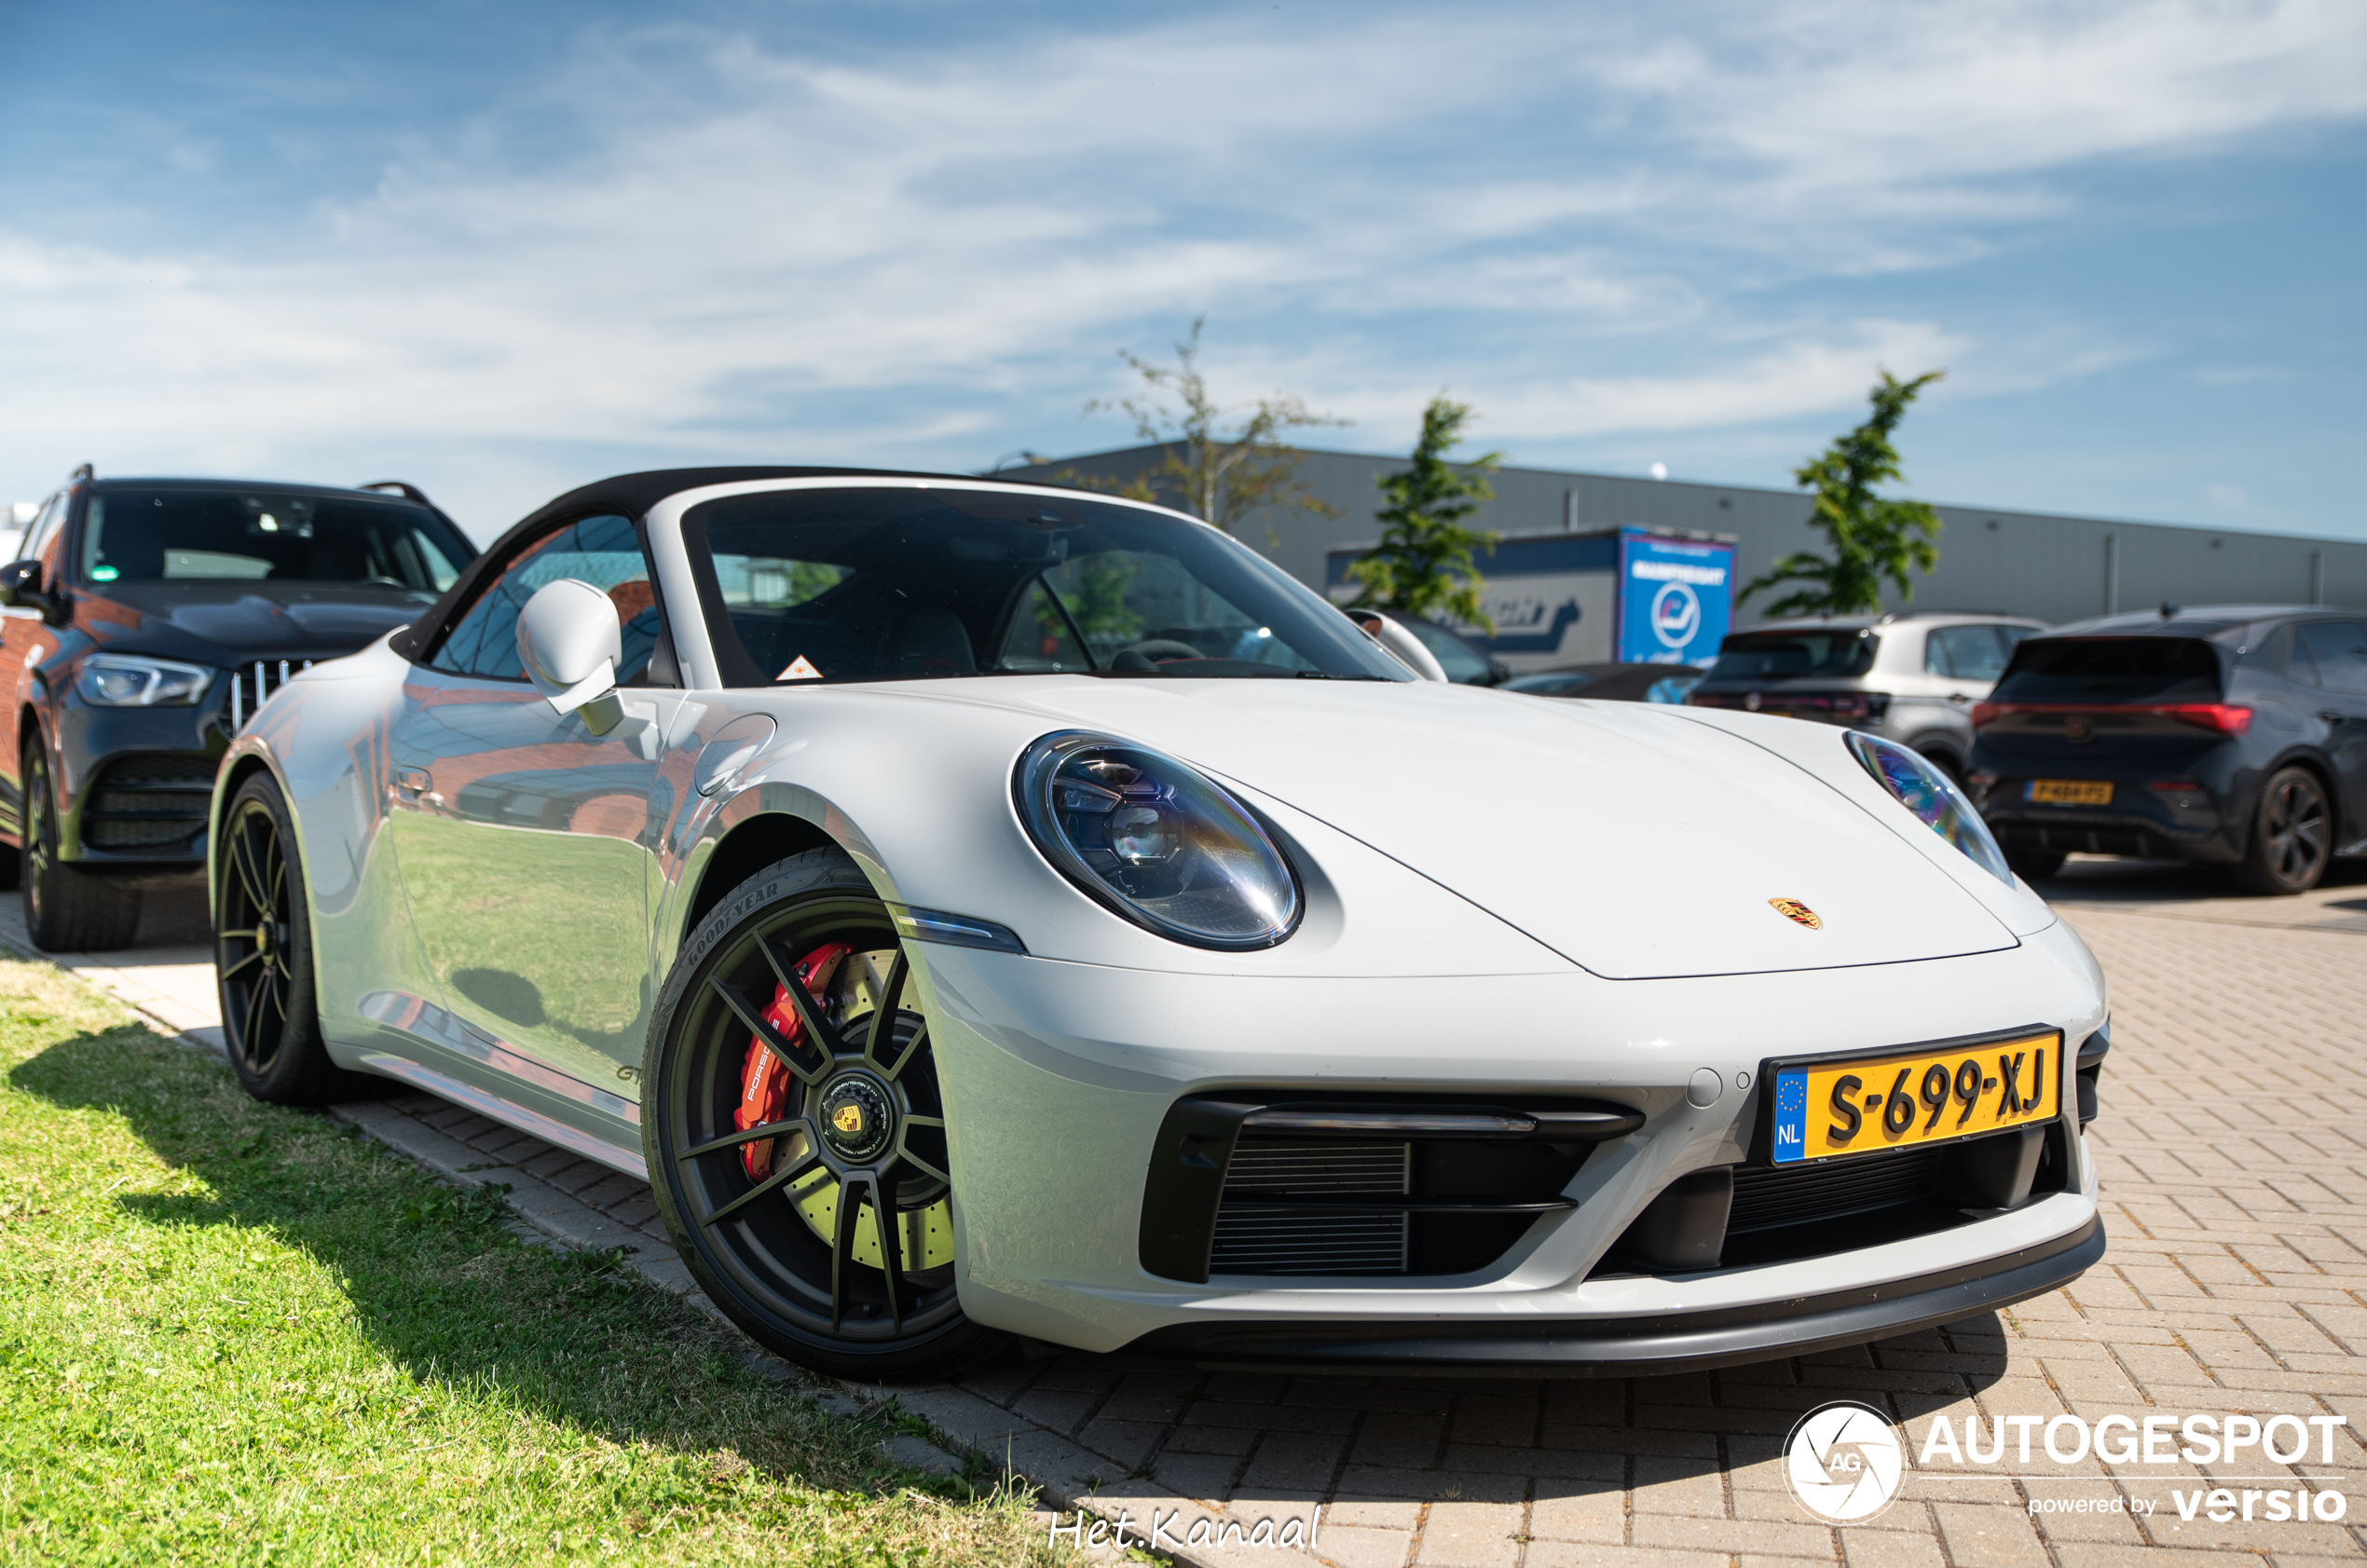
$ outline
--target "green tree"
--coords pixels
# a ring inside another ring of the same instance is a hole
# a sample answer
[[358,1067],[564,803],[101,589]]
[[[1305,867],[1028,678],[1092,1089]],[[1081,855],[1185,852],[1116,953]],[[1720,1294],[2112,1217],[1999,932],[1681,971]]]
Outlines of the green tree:
[[1761,591],[1794,582],[1807,584],[1769,606],[1770,616],[1856,614],[1878,610],[1883,578],[1895,584],[1903,601],[1912,601],[1910,570],[1930,573],[1939,557],[1935,540],[1943,524],[1928,503],[1878,497],[1874,485],[1903,479],[1899,457],[1890,437],[1921,390],[1946,375],[1936,370],[1903,383],[1885,370],[1869,394],[1872,416],[1795,472],[1797,484],[1816,493],[1808,525],[1827,536],[1830,556],[1798,551],[1776,561],[1770,572],[1746,585],[1736,598],[1736,608]]
[[1473,551],[1493,551],[1498,534],[1464,525],[1463,520],[1495,497],[1486,476],[1501,464],[1503,454],[1494,450],[1459,466],[1447,463],[1443,455],[1463,441],[1461,431],[1473,409],[1441,393],[1428,403],[1409,469],[1377,480],[1389,503],[1375,514],[1384,530],[1379,547],[1348,567],[1349,577],[1360,585],[1354,606],[1395,610],[1430,619],[1450,618],[1494,632],[1494,622],[1481,606],[1482,580],[1473,560]]
[[[1186,339],[1177,344],[1175,364],[1156,364],[1123,348],[1119,354],[1144,383],[1144,391],[1127,398],[1088,402],[1086,413],[1114,408],[1131,416],[1142,440],[1163,447],[1162,461],[1128,485],[1105,486],[1146,500],[1164,491],[1190,512],[1231,533],[1253,511],[1285,506],[1325,518],[1338,513],[1299,482],[1296,471],[1306,456],[1280,439],[1289,430],[1349,422],[1310,411],[1301,399],[1279,392],[1238,409],[1226,409],[1211,393],[1197,361],[1206,317],[1196,318]],[[1239,423],[1227,430],[1227,418],[1238,415]]]

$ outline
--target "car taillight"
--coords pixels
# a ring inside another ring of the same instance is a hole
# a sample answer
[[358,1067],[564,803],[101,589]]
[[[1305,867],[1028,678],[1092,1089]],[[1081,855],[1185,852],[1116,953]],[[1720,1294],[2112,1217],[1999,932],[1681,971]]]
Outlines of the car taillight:
[[2229,734],[2242,734],[2248,731],[2254,712],[2250,707],[2220,703],[2183,703],[2145,710],[2170,717],[2180,722]]
[[2228,734],[2247,733],[2254,711],[2247,706],[2222,703],[2117,704],[1980,702],[1972,708],[1972,722],[1976,729],[2012,714],[2050,714],[2108,716],[2133,716],[2161,717]]

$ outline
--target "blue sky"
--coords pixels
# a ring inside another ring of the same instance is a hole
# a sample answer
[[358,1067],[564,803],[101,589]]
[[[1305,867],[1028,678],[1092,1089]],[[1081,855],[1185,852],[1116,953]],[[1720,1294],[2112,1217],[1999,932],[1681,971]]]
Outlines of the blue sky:
[[1119,348],[1158,355],[1205,311],[1207,368],[1228,400],[1287,389],[1354,424],[1309,439],[1350,450],[1400,450],[1441,387],[1478,405],[1477,438],[1524,464],[1770,485],[1855,416],[1877,368],[1950,371],[1902,431],[1912,492],[1934,499],[2365,538],[2367,9],[2353,0],[2057,4],[1828,0],[1545,6],[754,4],[408,0],[403,5],[0,0],[0,498],[34,498],[85,458],[103,470],[417,481],[486,539],[559,489],[625,468],[724,461],[834,462],[978,470],[1019,448],[1067,454],[1126,443],[1127,423],[1080,407],[1127,389]]

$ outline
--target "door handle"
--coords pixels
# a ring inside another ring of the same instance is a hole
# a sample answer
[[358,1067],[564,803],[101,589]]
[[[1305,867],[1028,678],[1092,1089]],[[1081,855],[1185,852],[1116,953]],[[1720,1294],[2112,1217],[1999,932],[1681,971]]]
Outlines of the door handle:
[[2340,710],[2320,710],[2318,716],[2323,721],[2331,725],[2339,725],[2347,716]]
[[425,769],[404,767],[395,770],[395,788],[399,797],[407,800],[417,800],[431,781],[429,773]]

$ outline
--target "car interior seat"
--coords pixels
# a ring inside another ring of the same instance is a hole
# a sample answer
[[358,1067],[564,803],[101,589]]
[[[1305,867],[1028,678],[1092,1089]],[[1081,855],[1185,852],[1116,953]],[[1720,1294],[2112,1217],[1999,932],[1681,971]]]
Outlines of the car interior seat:
[[963,621],[951,612],[922,612],[908,616],[901,628],[894,667],[896,675],[905,677],[966,675],[978,673],[972,642]]

